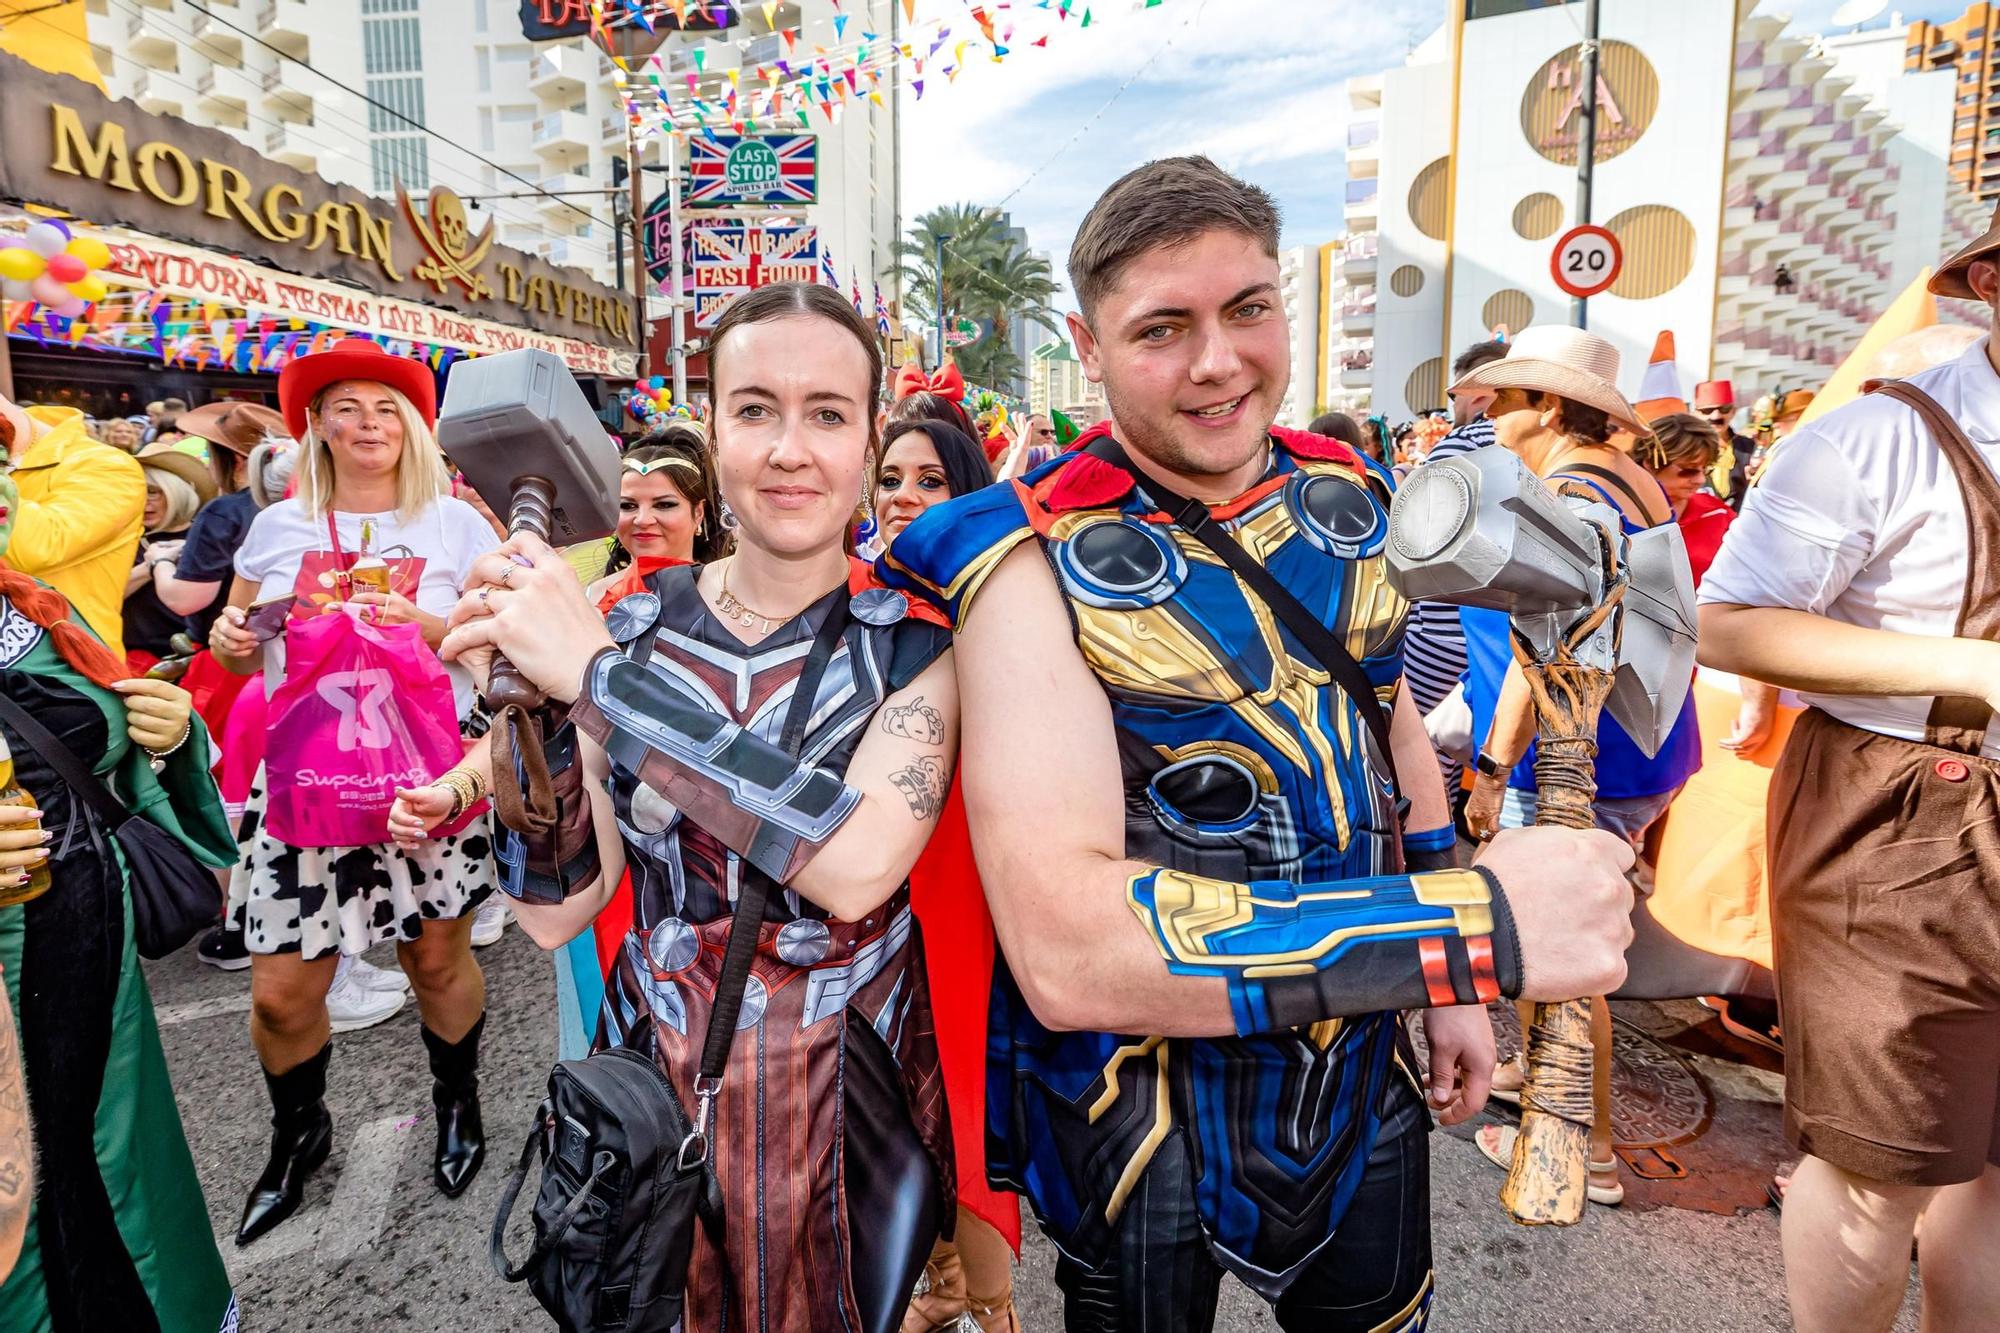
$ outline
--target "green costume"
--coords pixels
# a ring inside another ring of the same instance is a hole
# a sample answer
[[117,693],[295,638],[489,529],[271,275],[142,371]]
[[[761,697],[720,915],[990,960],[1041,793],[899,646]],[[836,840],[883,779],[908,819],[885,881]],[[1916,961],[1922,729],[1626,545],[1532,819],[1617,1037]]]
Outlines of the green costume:
[[[10,1333],[211,1333],[236,1329],[237,1311],[183,1131],[134,940],[129,880],[114,839],[90,818],[38,754],[10,734],[19,779],[43,809],[43,827],[54,832],[51,891],[24,906],[0,909],[0,961],[18,1029],[34,1122],[36,1201],[20,1261],[0,1290],[0,1329]],[[235,847],[208,769],[209,745],[200,720],[158,776],[128,737],[122,700],[82,678],[62,659],[45,633],[0,596],[0,688],[92,766],[132,811],[143,813],[216,868],[234,861]],[[94,1104],[94,1124],[77,1112]]]

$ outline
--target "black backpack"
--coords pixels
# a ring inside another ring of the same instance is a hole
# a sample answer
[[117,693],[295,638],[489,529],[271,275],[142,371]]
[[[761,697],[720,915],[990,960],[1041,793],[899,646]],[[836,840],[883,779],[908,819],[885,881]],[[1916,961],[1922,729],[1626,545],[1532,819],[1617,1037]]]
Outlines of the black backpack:
[[[616,1047],[588,1058],[558,1062],[519,1162],[503,1191],[489,1246],[496,1271],[509,1283],[523,1280],[565,1333],[622,1330],[626,1333],[667,1333],[680,1319],[697,1215],[718,1242],[721,1213],[713,1175],[707,1168],[705,1138],[694,1129],[667,1079],[647,1055]],[[507,1263],[503,1232],[536,1154],[545,1163],[533,1213],[537,1244],[518,1266]]]

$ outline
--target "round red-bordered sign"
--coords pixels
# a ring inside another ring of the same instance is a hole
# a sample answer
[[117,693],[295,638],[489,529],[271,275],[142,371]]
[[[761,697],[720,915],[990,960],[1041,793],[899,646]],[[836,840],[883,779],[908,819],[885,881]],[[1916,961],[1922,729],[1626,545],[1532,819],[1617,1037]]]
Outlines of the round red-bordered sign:
[[1605,228],[1594,225],[1583,225],[1571,229],[1558,240],[1551,257],[1551,270],[1554,281],[1561,289],[1573,297],[1584,299],[1603,292],[1614,284],[1622,269],[1622,248],[1616,236]]

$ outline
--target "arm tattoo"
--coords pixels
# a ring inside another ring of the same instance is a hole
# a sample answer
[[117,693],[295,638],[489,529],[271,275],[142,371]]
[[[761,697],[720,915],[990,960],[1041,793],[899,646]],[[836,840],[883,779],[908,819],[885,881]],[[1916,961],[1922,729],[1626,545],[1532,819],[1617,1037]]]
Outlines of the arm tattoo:
[[881,729],[889,736],[905,738],[924,745],[942,745],[945,739],[943,719],[937,709],[927,704],[922,696],[918,696],[907,705],[886,707],[882,714]]
[[921,822],[935,818],[941,811],[949,785],[949,768],[944,759],[936,755],[922,755],[915,758],[908,766],[890,776],[890,780],[903,794],[915,818]]
[[[12,1015],[4,989],[0,987],[0,1217],[13,1208],[25,1208],[32,1185],[31,1137],[24,1078]],[[4,1220],[0,1220],[0,1230],[4,1230]]]

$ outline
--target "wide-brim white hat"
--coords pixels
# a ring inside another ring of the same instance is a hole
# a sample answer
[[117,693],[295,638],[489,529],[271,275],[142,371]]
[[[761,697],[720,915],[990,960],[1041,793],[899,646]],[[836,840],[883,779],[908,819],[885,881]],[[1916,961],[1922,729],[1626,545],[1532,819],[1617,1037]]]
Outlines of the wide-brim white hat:
[[1474,386],[1491,390],[1514,388],[1545,392],[1605,411],[1616,426],[1644,435],[1650,433],[1632,406],[1615,385],[1622,361],[1616,348],[1608,340],[1584,330],[1554,324],[1524,328],[1510,341],[1508,355],[1470,371],[1451,386],[1453,392]]

